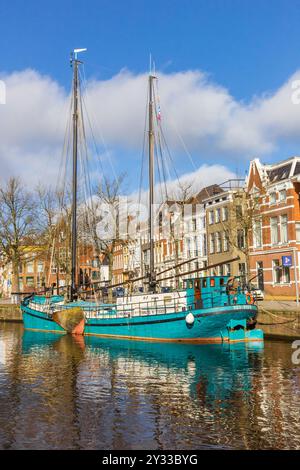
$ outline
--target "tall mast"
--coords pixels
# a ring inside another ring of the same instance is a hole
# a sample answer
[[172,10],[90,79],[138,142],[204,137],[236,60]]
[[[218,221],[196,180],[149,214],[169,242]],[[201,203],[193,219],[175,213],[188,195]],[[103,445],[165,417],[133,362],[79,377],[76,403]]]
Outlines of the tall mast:
[[85,49],[74,49],[71,59],[71,64],[73,67],[73,155],[72,188],[72,217],[71,250],[71,293],[70,300],[72,301],[76,292],[77,286],[76,277],[77,265],[76,267],[77,237],[77,179],[78,157],[78,87],[78,66],[80,62],[77,58],[79,52],[87,51]]
[[153,114],[153,83],[155,76],[150,73],[149,78],[149,239],[150,249],[149,272],[149,291],[154,292],[156,287],[156,283],[154,265],[154,222],[153,218],[154,190],[154,137]]

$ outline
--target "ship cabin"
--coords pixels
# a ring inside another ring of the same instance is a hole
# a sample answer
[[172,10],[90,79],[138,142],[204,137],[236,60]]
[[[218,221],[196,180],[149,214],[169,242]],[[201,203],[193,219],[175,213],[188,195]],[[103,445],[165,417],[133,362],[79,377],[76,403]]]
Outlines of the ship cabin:
[[240,305],[252,302],[253,299],[249,297],[249,294],[240,286],[239,279],[229,276],[210,276],[206,277],[185,279],[184,282],[187,295],[187,309],[197,309],[235,305]]

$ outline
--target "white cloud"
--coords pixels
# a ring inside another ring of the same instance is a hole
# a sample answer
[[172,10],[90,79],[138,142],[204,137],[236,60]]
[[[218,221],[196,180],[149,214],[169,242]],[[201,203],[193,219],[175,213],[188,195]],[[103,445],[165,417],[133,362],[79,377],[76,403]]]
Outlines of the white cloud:
[[[261,156],[272,151],[288,140],[300,143],[300,106],[292,103],[292,81],[300,77],[300,72],[295,73],[283,86],[273,93],[254,98],[248,103],[239,102],[224,88],[212,82],[208,76],[199,71],[188,71],[171,74],[159,73],[159,91],[162,115],[162,121],[168,143],[175,156],[183,153],[180,135],[194,157],[196,172],[204,172],[203,163],[223,163],[227,161],[234,165],[235,160],[247,159],[254,154]],[[17,173],[32,181],[44,178],[53,178],[58,165],[63,143],[69,97],[68,93],[52,79],[30,69],[0,77],[6,84],[6,105],[0,105],[0,144],[1,178]],[[136,164],[136,155],[140,154],[143,137],[147,91],[147,74],[135,75],[123,69],[119,74],[106,81],[90,81],[87,85],[86,105],[93,125],[96,137],[100,141],[100,129],[107,148],[115,155],[122,154],[120,149],[124,149],[127,155],[132,153],[132,161],[128,160],[128,168]],[[207,169],[204,178],[207,185],[207,174],[215,174]],[[195,155],[202,155],[201,161]],[[101,152],[105,150],[101,143]]]
[[[186,173],[180,176],[179,180],[175,179],[170,180],[166,183],[168,199],[182,199],[184,195],[184,191],[187,190],[186,196],[190,197],[198,192],[205,187],[214,184],[220,184],[230,179],[236,178],[235,174],[223,165],[215,164],[210,165],[204,164],[194,171],[189,173]],[[138,192],[132,193],[127,199],[133,203],[140,202],[146,206],[148,205],[148,191],[143,191],[140,196]],[[155,187],[155,202],[160,203],[167,198],[166,197],[164,190],[158,183]]]

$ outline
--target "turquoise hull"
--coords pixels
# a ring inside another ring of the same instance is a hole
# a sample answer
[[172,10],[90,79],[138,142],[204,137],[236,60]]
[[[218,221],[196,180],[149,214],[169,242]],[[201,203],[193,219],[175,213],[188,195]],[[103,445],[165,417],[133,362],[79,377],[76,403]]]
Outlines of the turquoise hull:
[[[132,318],[99,318],[86,316],[85,321],[84,334],[89,335],[105,337],[150,341],[210,343],[244,341],[257,341],[263,339],[263,334],[261,330],[246,330],[246,322],[257,315],[257,306],[247,304],[201,309],[192,311],[195,320],[192,325],[187,324],[186,319],[187,312],[137,316]],[[21,307],[23,314],[24,325],[26,329],[45,331],[61,334],[66,333],[64,329],[52,320],[51,316],[46,313],[31,309],[25,302]],[[245,327],[234,330],[230,328],[230,321]]]

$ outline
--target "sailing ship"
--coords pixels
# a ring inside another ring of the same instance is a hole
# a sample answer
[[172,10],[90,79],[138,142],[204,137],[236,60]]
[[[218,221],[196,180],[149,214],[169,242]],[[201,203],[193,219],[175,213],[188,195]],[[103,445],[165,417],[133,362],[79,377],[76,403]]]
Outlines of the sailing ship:
[[[101,303],[78,300],[76,252],[77,248],[77,180],[78,150],[77,146],[78,134],[78,69],[80,62],[77,55],[84,49],[75,49],[72,56],[73,76],[73,144],[72,199],[71,282],[69,299],[59,295],[52,296],[33,294],[24,298],[21,305],[25,329],[44,331],[63,334],[67,333],[89,335],[112,338],[149,341],[197,343],[213,343],[251,341],[263,341],[263,332],[255,327],[258,310],[251,295],[244,290],[228,276],[216,276],[200,277],[201,268],[196,271],[197,276],[184,279],[184,287],[170,292],[164,292],[159,289],[158,277],[155,271],[154,254],[153,214],[154,196],[154,134],[153,130],[154,118],[153,83],[156,78],[152,72],[149,76],[148,113],[149,202],[149,268],[147,276],[148,292],[117,297],[115,303]],[[221,265],[234,260],[226,260]],[[206,270],[216,266],[206,266]]]

